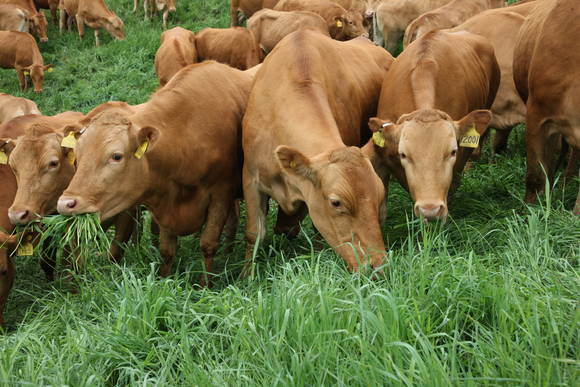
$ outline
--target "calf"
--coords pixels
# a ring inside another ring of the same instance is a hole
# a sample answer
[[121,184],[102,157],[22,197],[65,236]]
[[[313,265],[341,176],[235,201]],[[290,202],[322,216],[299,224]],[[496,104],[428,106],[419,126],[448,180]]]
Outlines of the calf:
[[49,9],[50,11],[53,22],[55,25],[58,24],[57,11],[59,3],[59,0],[34,0],[34,3],[38,10],[43,9]]
[[475,15],[483,11],[504,6],[505,0],[454,0],[446,4],[429,12],[423,14],[410,23],[405,32],[402,46],[406,47],[413,41],[419,37],[429,32],[434,30],[452,28],[460,24]]
[[441,31],[434,31],[413,42],[395,61],[384,80],[378,110],[378,118],[372,118],[368,124],[374,133],[373,138],[364,148],[379,175],[387,186],[391,175],[395,176],[404,187],[409,190],[414,201],[414,213],[426,220],[446,219],[448,213],[447,198],[450,187],[458,185],[466,162],[477,145],[479,136],[484,133],[491,118],[490,109],[499,85],[500,71],[491,45],[485,38],[465,32],[453,33]]
[[58,212],[67,215],[98,212],[102,221],[138,204],[146,204],[160,228],[160,248],[163,261],[159,274],[166,277],[171,271],[171,263],[177,247],[177,236],[202,231],[200,244],[205,260],[205,268],[211,274],[213,258],[219,245],[219,239],[227,219],[234,212],[234,200],[240,193],[241,155],[240,139],[241,123],[253,77],[245,73],[214,61],[184,67],[136,113],[104,112],[95,116],[81,132],[80,126],[74,130],[79,138],[76,148],[78,168],[70,184],[58,201]]
[[48,41],[47,32],[47,22],[45,17],[42,13],[38,11],[33,1],[34,0],[0,0],[0,4],[12,4],[26,11],[27,12],[29,21],[32,27],[33,32],[38,38],[43,43]]
[[262,52],[252,33],[248,29],[241,27],[233,27],[224,29],[210,28],[206,28],[196,33],[195,38],[196,49],[199,61],[210,60],[214,60],[242,70],[250,68],[260,63],[262,59]]
[[[169,12],[176,12],[176,0],[144,0],[144,6],[145,20],[152,18],[154,12],[163,12],[162,21],[163,19],[163,25],[166,30],[167,26],[167,21]],[[134,5],[133,12],[136,12],[138,5],[139,0],[134,0]]]
[[232,27],[239,26],[238,12],[241,11],[246,18],[250,17],[255,13],[264,8],[273,9],[279,0],[230,0],[230,9],[231,25]]
[[[580,14],[580,4],[575,0],[544,0],[539,1],[520,29],[515,47],[513,69],[516,87],[527,107],[525,136],[527,153],[526,189],[525,200],[529,203],[535,202],[537,194],[542,192],[545,186],[545,173],[551,182],[554,178],[558,155],[557,149],[562,136],[577,155],[580,150],[580,80],[580,52],[574,48],[579,44],[576,40],[580,35],[580,25],[578,21]],[[580,215],[580,191],[574,209],[574,214]]]
[[0,31],[0,67],[5,69],[12,68],[16,70],[21,89],[26,92],[28,85],[28,74],[30,77],[34,87],[34,92],[41,93],[44,79],[44,71],[52,68],[52,64],[44,65],[42,56],[34,38],[29,34],[24,32],[6,31]]
[[41,114],[35,102],[25,98],[11,96],[10,94],[0,93],[0,125],[16,117],[29,114]]
[[30,25],[27,11],[12,4],[0,4],[0,31],[10,31],[29,32]]
[[293,11],[285,12],[268,9],[263,9],[252,16],[247,23],[248,28],[254,35],[256,40],[262,49],[266,53],[270,52],[279,41],[289,34],[300,29],[310,29],[318,32],[324,35],[329,36],[328,26],[325,20],[320,16],[312,12],[304,11]]
[[[247,208],[246,259],[245,273],[249,272],[255,244],[266,236],[266,214],[270,197],[279,203],[277,230],[294,236],[298,231],[298,223],[308,212],[315,226],[326,240],[347,263],[349,269],[355,271],[368,259],[373,267],[380,267],[386,254],[380,226],[380,215],[384,202],[385,191],[371,164],[358,147],[368,138],[363,130],[364,123],[376,110],[381,82],[392,60],[388,53],[365,39],[358,39],[348,42],[338,42],[311,30],[299,30],[286,37],[268,57],[256,75],[243,125],[243,145],[244,155],[243,180],[244,196]],[[291,225],[284,228],[279,225]]]
[[274,9],[280,11],[308,11],[316,13],[325,19],[331,38],[338,40],[348,40],[363,35],[367,36],[362,23],[362,14],[354,10],[346,10],[341,6],[328,0],[280,0]]
[[67,15],[75,18],[80,38],[83,39],[85,32],[85,24],[94,30],[96,47],[100,45],[99,33],[102,28],[106,29],[113,37],[122,41],[125,37],[123,21],[112,11],[107,6],[103,0],[60,0],[59,8],[61,9],[60,22],[60,31],[62,34]]
[[449,3],[452,0],[389,0],[381,3],[377,6],[375,16],[373,41],[377,44],[384,47],[394,55],[399,43],[409,23],[422,14]]
[[162,33],[161,38],[161,44],[155,55],[155,70],[161,86],[163,86],[182,68],[197,62],[197,53],[195,43],[195,36],[193,32],[180,27],[176,27]]

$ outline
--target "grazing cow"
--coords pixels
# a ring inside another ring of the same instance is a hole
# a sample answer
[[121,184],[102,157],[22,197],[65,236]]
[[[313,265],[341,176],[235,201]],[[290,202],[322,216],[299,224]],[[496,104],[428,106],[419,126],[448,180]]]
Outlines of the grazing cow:
[[[338,42],[311,30],[299,30],[286,37],[266,59],[255,79],[243,125],[243,144],[244,156],[243,179],[244,197],[247,205],[246,256],[245,274],[249,273],[255,244],[263,239],[266,233],[266,213],[270,196],[279,203],[277,230],[295,236],[299,229],[299,222],[308,212],[316,228],[347,264],[349,269],[355,271],[368,257],[373,268],[382,265],[385,250],[380,227],[381,209],[384,204],[385,191],[371,164],[358,147],[367,139],[366,121],[376,110],[381,82],[393,59],[386,51],[361,38],[346,42]],[[288,224],[294,227],[279,227]]]
[[[176,12],[176,0],[144,0],[144,6],[145,20],[152,18],[154,12],[163,12],[162,19],[164,28],[167,29],[167,21],[169,12]],[[138,5],[139,0],[134,0],[134,5],[133,12],[136,12]]]
[[231,27],[239,26],[239,19],[238,12],[241,11],[246,18],[250,17],[255,13],[264,8],[273,9],[279,0],[231,0],[230,5]]
[[377,44],[386,48],[390,53],[394,54],[403,35],[409,23],[422,14],[449,3],[452,0],[389,0],[381,3],[377,6],[375,14],[373,41]]
[[0,4],[0,31],[10,31],[29,32],[30,24],[27,11],[12,4]]
[[300,29],[310,29],[318,32],[324,35],[329,36],[328,26],[325,20],[319,15],[315,13],[306,11],[292,11],[286,12],[267,9],[263,9],[252,16],[247,23],[248,28],[254,35],[256,40],[265,53],[269,53],[279,41],[289,34]]
[[155,70],[161,86],[163,86],[182,68],[197,62],[197,53],[195,43],[195,36],[193,32],[180,27],[176,27],[162,33],[161,38],[161,44],[155,55]]
[[475,15],[489,9],[499,8],[504,6],[505,0],[452,0],[452,1],[440,7],[421,15],[411,22],[406,29],[403,41],[403,46],[406,47],[413,41],[425,34],[433,30],[453,28]]
[[43,9],[49,9],[50,11],[53,22],[55,25],[58,24],[57,11],[59,3],[59,0],[34,0],[34,2],[38,10]]
[[216,28],[205,28],[195,34],[195,39],[196,49],[199,61],[210,60],[214,60],[242,70],[248,69],[260,63],[262,59],[262,52],[252,32],[242,26],[222,29]]
[[38,11],[33,1],[34,0],[0,0],[0,4],[12,4],[26,11],[27,12],[29,21],[32,27],[33,32],[43,44],[48,41],[47,32],[47,24],[46,17],[42,13]]
[[348,40],[362,35],[366,36],[367,34],[363,26],[361,13],[354,10],[346,10],[341,6],[328,0],[280,0],[274,9],[280,11],[308,11],[316,13],[325,19],[331,38],[338,40]]
[[[506,149],[510,131],[514,125],[524,122],[526,113],[526,108],[515,88],[513,77],[513,54],[518,32],[526,17],[535,5],[533,1],[525,4],[485,11],[469,19],[451,31],[465,31],[486,37],[494,48],[495,53],[501,72],[501,80],[497,94],[491,109],[493,116],[488,127],[496,129],[492,151],[493,155]],[[473,156],[477,157],[484,143],[484,138],[489,133],[489,129],[481,139],[479,148],[474,151]]]
[[24,32],[6,31],[0,31],[0,67],[5,69],[12,68],[16,70],[21,89],[24,91],[28,89],[28,75],[30,76],[36,93],[41,93],[44,79],[44,71],[52,68],[52,64],[44,65],[42,56],[35,40],[30,34]]
[[373,138],[364,149],[371,159],[379,175],[387,186],[391,175],[395,176],[402,185],[409,190],[414,201],[414,213],[426,220],[446,219],[448,213],[447,198],[450,188],[458,185],[466,162],[477,145],[479,136],[484,133],[491,118],[490,109],[499,86],[500,72],[491,44],[483,37],[465,32],[433,31],[412,43],[395,61],[384,80],[378,110],[378,118],[372,118],[368,125],[374,133]]
[[102,28],[106,29],[113,37],[122,41],[125,37],[123,21],[112,11],[107,6],[103,0],[61,0],[59,6],[61,10],[59,29],[62,34],[67,15],[70,18],[75,17],[76,22],[80,38],[83,39],[85,32],[85,24],[89,27],[94,29],[96,47],[100,45],[99,33]]
[[0,125],[16,117],[29,114],[41,114],[35,102],[25,98],[11,96],[10,94],[0,93]]
[[207,272],[211,274],[213,258],[219,245],[219,239],[227,219],[234,213],[234,200],[240,195],[241,155],[241,123],[253,78],[246,73],[212,61],[188,66],[181,70],[136,113],[106,112],[96,115],[80,136],[80,127],[74,130],[79,137],[76,149],[78,168],[69,186],[58,201],[58,211],[65,215],[98,212],[102,220],[106,220],[122,211],[139,204],[146,204],[160,228],[160,248],[163,261],[160,271],[161,276],[170,275],[172,260],[176,251],[178,236],[202,231],[200,242]]
[[[552,182],[557,165],[558,149],[561,135],[577,155],[580,149],[580,52],[576,49],[580,35],[580,25],[578,21],[580,14],[580,3],[576,0],[543,0],[537,2],[536,6],[525,21],[519,32],[514,52],[514,61],[513,68],[516,87],[527,108],[525,137],[526,141],[527,157],[526,189],[525,200],[529,203],[535,202],[537,194],[543,191],[545,184],[545,173]],[[573,212],[580,216],[580,191]]]

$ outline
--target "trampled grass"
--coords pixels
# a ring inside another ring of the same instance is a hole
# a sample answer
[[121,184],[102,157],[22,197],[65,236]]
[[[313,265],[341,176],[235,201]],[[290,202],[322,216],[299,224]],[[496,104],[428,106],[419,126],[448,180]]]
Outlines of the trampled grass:
[[[310,222],[304,221],[304,232],[291,242],[270,232],[258,252],[256,276],[241,281],[238,277],[243,251],[243,220],[233,253],[218,256],[216,286],[200,291],[195,285],[202,270],[198,236],[181,238],[173,276],[164,280],[155,275],[160,258],[147,231],[138,244],[129,243],[122,265],[114,265],[104,256],[94,256],[79,279],[79,294],[73,295],[62,281],[47,284],[38,266],[38,256],[16,258],[17,276],[6,312],[7,330],[0,338],[0,383],[4,385],[330,385],[579,385],[580,328],[578,260],[580,256],[580,221],[570,214],[579,183],[559,184],[536,207],[522,204],[525,163],[522,127],[512,135],[507,153],[491,164],[487,152],[467,173],[450,206],[451,219],[446,225],[426,227],[412,217],[410,196],[395,183],[391,184],[384,234],[391,258],[380,278],[348,274],[342,261],[329,249],[312,249]],[[143,103],[158,85],[153,72],[153,59],[161,30],[159,17],[150,23],[131,13],[132,1],[108,1],[126,23],[127,40],[116,43],[105,37],[103,46],[96,49],[90,32],[82,43],[74,33],[61,36],[51,27],[48,45],[42,49],[47,63],[55,64],[55,72],[48,74],[42,96],[19,92],[13,71],[0,70],[0,90],[35,99],[46,115],[70,109],[85,111],[107,100],[125,100],[130,103]],[[227,26],[228,0],[178,1],[177,15],[170,21],[195,30],[207,26]]]

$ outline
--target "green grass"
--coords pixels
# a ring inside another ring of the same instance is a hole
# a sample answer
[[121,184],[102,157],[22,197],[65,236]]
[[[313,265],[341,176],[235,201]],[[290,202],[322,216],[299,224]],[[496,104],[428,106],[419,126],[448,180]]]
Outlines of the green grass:
[[[555,187],[540,205],[528,207],[522,203],[525,163],[522,127],[513,133],[507,153],[490,165],[488,152],[468,171],[450,206],[451,220],[445,225],[424,227],[412,217],[410,196],[396,184],[390,185],[389,216],[383,231],[391,255],[383,276],[377,279],[347,273],[343,262],[330,250],[311,249],[311,223],[304,221],[304,233],[291,242],[270,232],[258,252],[256,276],[243,280],[238,279],[244,248],[242,222],[233,254],[218,256],[216,285],[210,290],[195,287],[202,270],[198,236],[181,238],[173,275],[165,280],[155,275],[160,259],[147,231],[139,243],[129,243],[122,265],[113,264],[101,254],[87,261],[87,270],[78,278],[79,294],[69,294],[66,281],[45,282],[36,257],[17,257],[17,278],[6,310],[7,330],[0,338],[0,384],[5,385],[309,385],[472,385],[547,386],[579,384],[580,313],[579,304],[580,221],[569,213],[578,191],[578,181]],[[46,61],[56,65],[56,71],[48,74],[43,95],[18,93],[15,73],[0,69],[0,90],[35,99],[46,115],[70,109],[86,111],[107,100],[125,100],[130,103],[144,102],[157,86],[152,63],[161,30],[159,17],[147,24],[130,12],[132,1],[108,1],[126,22],[127,41],[115,42],[105,37],[103,46],[95,49],[92,33],[82,43],[75,34],[59,36],[51,26],[48,45],[42,48]],[[226,0],[178,1],[178,15],[170,21],[195,30],[207,26],[227,26],[229,9]]]

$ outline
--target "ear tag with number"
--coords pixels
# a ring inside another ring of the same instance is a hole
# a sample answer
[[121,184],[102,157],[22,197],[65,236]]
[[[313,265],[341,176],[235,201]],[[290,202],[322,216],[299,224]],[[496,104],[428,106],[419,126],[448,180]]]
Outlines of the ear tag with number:
[[61,145],[62,147],[74,149],[76,144],[76,140],[75,135],[73,131],[72,131],[62,140]]
[[134,155],[137,159],[141,159],[145,153],[148,147],[149,143],[146,139],[140,146],[139,146],[134,154]]
[[461,139],[460,142],[460,146],[462,147],[473,148],[477,148],[479,144],[480,135],[475,128],[475,125],[472,125]]
[[372,138],[374,144],[380,147],[384,147],[385,143],[385,139],[380,130],[379,130],[375,132],[374,131]]
[[30,75],[30,72],[26,71],[25,71],[22,73],[26,76]]
[[73,150],[70,150],[67,155],[67,159],[70,165],[73,166],[74,166],[76,160],[76,156]]
[[20,245],[16,253],[20,256],[29,256],[33,255],[34,249],[34,248],[31,242],[33,236],[29,235],[26,238],[26,242]]
[[341,27],[343,26],[343,22],[339,20],[337,20],[336,23],[336,27],[340,28]]
[[5,165],[8,163],[8,157],[4,151],[5,150],[0,150],[0,164]]

